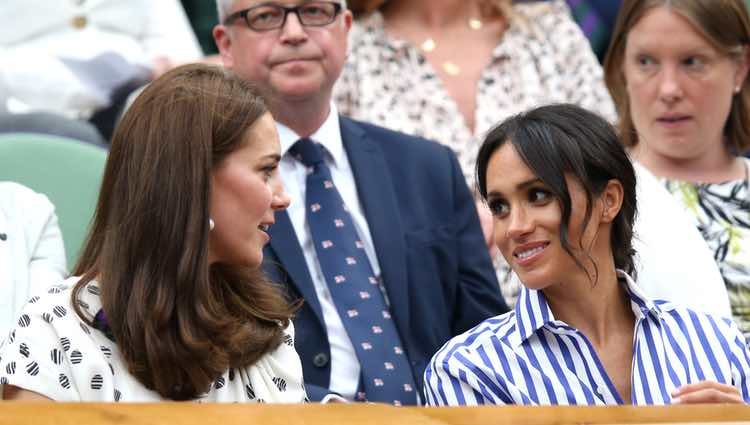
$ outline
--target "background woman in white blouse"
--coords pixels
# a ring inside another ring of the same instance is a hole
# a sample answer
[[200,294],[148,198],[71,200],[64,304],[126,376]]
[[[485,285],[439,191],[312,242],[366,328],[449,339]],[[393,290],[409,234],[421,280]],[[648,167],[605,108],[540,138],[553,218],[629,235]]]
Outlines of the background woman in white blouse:
[[0,340],[4,339],[15,322],[18,314],[31,295],[48,289],[48,287],[65,279],[67,274],[65,250],[62,236],[54,206],[46,196],[14,182],[5,181],[0,183],[0,294]]
[[217,67],[189,65],[172,70],[146,88],[124,116],[115,133],[90,234],[72,278],[29,301],[1,351],[0,379],[8,399],[51,399],[61,401],[147,401],[170,400],[281,402],[303,402],[305,398],[300,360],[295,351],[290,316],[294,310],[275,286],[265,280],[260,269],[263,247],[269,240],[267,229],[274,223],[274,211],[285,209],[289,202],[278,177],[279,143],[274,123],[258,93],[245,82]]

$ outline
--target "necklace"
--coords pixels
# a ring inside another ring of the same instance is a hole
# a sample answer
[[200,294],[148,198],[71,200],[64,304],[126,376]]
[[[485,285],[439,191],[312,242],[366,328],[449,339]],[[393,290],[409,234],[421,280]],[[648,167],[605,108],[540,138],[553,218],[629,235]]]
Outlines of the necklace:
[[[461,74],[461,67],[454,62],[449,60],[440,63],[440,68],[447,74],[451,76],[457,76]],[[431,37],[427,37],[420,45],[420,49],[425,53],[430,53],[436,50],[438,46],[437,42]],[[478,18],[474,17],[468,19],[467,24],[471,30],[478,31],[482,29],[484,23]]]

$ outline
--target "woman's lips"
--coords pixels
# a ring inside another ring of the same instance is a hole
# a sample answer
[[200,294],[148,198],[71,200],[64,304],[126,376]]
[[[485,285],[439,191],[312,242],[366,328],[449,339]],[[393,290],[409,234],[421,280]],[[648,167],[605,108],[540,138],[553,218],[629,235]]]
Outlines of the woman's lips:
[[675,115],[673,116],[665,116],[657,118],[656,122],[665,127],[670,128],[676,128],[684,125],[691,121],[692,117],[685,115]]
[[540,242],[534,243],[526,244],[518,248],[513,251],[513,256],[517,263],[522,266],[525,266],[530,264],[540,257],[546,248],[549,244],[549,242]]

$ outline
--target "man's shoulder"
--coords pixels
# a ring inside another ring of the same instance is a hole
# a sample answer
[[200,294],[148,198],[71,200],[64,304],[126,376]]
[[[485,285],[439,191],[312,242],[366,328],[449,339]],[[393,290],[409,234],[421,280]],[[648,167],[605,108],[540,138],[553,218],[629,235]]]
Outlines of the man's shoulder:
[[431,152],[444,155],[453,153],[450,149],[434,141],[417,136],[404,133],[373,124],[357,120],[344,116],[340,116],[340,121],[342,129],[342,138],[362,136],[382,147],[388,148],[397,147],[402,151],[415,150],[427,153]]

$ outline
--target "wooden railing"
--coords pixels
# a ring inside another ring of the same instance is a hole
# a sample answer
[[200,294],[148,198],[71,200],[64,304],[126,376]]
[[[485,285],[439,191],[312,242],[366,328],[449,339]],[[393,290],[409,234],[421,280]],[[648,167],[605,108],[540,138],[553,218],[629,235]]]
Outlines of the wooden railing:
[[273,425],[333,425],[337,424],[392,425],[410,424],[421,425],[492,425],[511,424],[534,425],[593,424],[729,424],[750,423],[750,407],[730,405],[712,405],[657,407],[488,407],[466,408],[398,408],[382,405],[263,405],[171,403],[149,404],[77,404],[0,402],[0,424],[69,425],[97,425],[101,424],[134,425],[180,424],[191,425],[248,425],[252,424]]

